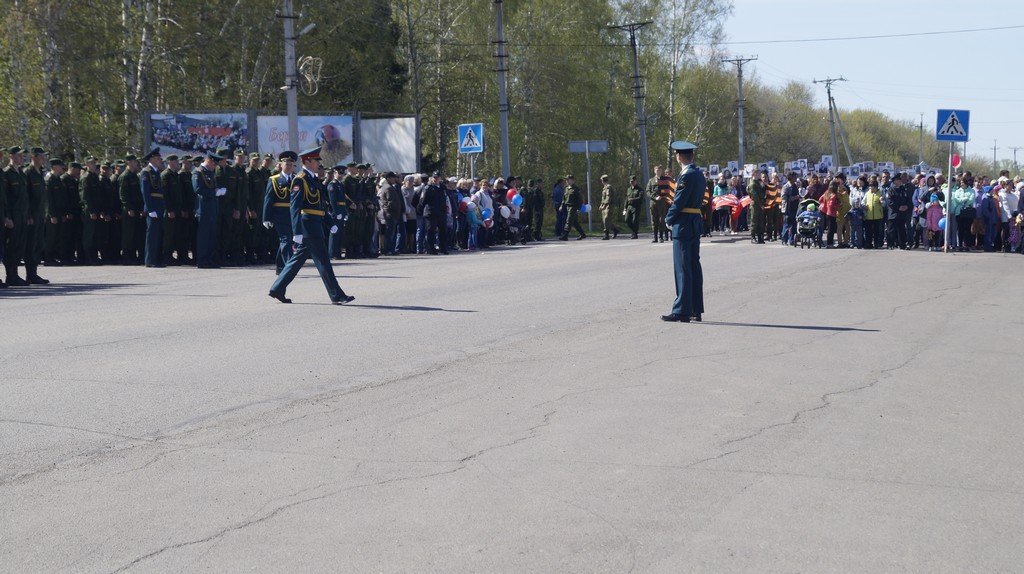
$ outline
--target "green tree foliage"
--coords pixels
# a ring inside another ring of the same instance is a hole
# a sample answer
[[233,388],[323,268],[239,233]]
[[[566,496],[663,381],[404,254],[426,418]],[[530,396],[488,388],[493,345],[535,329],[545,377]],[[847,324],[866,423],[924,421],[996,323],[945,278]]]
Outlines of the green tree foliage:
[[[737,158],[736,75],[715,43],[725,38],[722,27],[731,10],[730,0],[640,0],[503,0],[507,52],[511,166],[501,167],[494,0],[295,0],[299,29],[312,22],[318,26],[297,41],[298,54],[323,60],[318,93],[300,96],[300,110],[417,113],[420,117],[424,168],[468,174],[467,158],[457,154],[456,125],[484,121],[487,148],[475,163],[480,174],[511,173],[553,181],[557,176],[585,170],[585,157],[567,153],[569,139],[608,139],[610,152],[592,156],[593,168],[622,183],[628,174],[641,172],[629,36],[609,24],[651,21],[638,35],[650,161],[664,164],[671,139],[689,139],[702,145],[701,163],[722,163]],[[277,0],[9,0],[0,15],[5,32],[0,42],[0,143],[41,145],[66,157],[90,154],[110,157],[139,149],[144,140],[143,121],[148,110],[284,110],[281,1]],[[764,84],[754,77],[745,81],[747,154],[751,161],[784,161],[830,153],[827,114],[816,87],[795,83],[777,89]],[[915,127],[870,110],[840,110],[855,160],[888,160],[905,165],[917,162],[919,135]],[[947,148],[925,138],[924,157],[929,164],[942,165]]]

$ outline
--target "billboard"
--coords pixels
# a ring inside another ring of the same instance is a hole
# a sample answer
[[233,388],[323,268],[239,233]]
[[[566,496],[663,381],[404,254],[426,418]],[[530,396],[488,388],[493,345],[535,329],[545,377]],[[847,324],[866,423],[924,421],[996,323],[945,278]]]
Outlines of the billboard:
[[400,173],[412,173],[418,170],[418,160],[416,129],[416,118],[412,117],[372,119],[360,119],[359,125],[362,160],[373,164],[378,172],[393,171]]
[[197,155],[223,147],[233,150],[240,147],[249,151],[249,136],[248,115],[244,113],[178,113],[176,114],[150,114],[149,121],[150,130],[149,147],[160,147],[164,156],[171,154],[180,154]]
[[[320,146],[323,165],[333,166],[339,163],[346,163],[354,159],[353,132],[353,119],[349,114],[339,116],[298,116],[298,138],[299,148],[296,152]],[[258,152],[276,154],[288,150],[289,138],[287,116],[257,116]]]

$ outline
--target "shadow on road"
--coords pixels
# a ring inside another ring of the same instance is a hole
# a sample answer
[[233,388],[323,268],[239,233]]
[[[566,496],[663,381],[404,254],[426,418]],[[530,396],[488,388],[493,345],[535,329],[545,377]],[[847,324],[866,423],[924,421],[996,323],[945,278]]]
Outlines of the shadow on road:
[[[424,311],[435,312],[458,313],[476,313],[476,310],[446,309],[442,308],[421,306],[403,305],[397,306],[349,304],[343,307],[352,308],[377,309],[384,310],[411,311]],[[319,305],[316,303],[296,303],[302,305]]]
[[36,285],[28,287],[14,287],[0,290],[0,298],[30,298],[75,295],[86,294],[116,289],[137,287],[137,284],[121,284],[117,283],[107,284],[61,283],[62,284]]
[[836,332],[880,332],[876,329],[862,329],[846,327],[819,326],[807,325],[790,325],[768,324],[740,323],[731,322],[705,321],[701,324],[708,325],[712,325],[742,327],[765,328],[800,330],[833,331]]

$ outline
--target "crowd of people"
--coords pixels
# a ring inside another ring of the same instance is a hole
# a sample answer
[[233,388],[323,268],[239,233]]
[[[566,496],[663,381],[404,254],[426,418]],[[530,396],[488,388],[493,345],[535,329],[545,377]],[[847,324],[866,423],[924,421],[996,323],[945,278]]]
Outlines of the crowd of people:
[[[288,201],[285,195],[274,200],[270,178],[282,170],[279,156],[219,148],[198,156],[137,157],[132,154],[112,162],[90,157],[66,164],[40,148],[7,148],[6,168],[0,182],[0,219],[3,223],[2,255],[8,287],[48,283],[39,274],[40,265],[196,265],[203,268],[273,264],[280,273],[292,244],[282,244],[268,211]],[[815,243],[826,248],[943,249],[947,224],[952,238],[951,250],[1021,251],[1024,183],[1004,172],[992,181],[985,175],[959,174],[951,188],[943,177],[883,172],[849,181],[845,175],[783,176],[765,171],[747,181],[726,172],[708,181],[702,209],[705,235],[749,232],[752,242],[798,244],[799,219],[810,214],[816,224]],[[580,221],[590,208],[571,174],[557,180],[548,193],[541,179],[444,177],[439,171],[431,174],[378,173],[371,164],[352,163],[317,168],[317,176],[327,191],[322,208],[331,260],[415,254],[446,254],[543,240],[545,215],[553,212],[554,239],[587,238]],[[665,219],[676,186],[670,170],[659,167],[644,189],[632,175],[622,197],[604,175],[599,209],[604,239],[617,237],[619,213],[636,240],[646,203],[653,222],[652,242],[670,240]],[[208,161],[218,194],[216,216],[206,216],[206,232],[200,232],[195,170]],[[159,187],[159,240],[147,231],[155,212],[146,204],[143,184]],[[205,233],[211,248],[210,257],[197,262],[198,238]],[[947,200],[951,217],[944,219]]]
[[969,172],[957,173],[952,188],[942,175],[911,174],[900,172],[862,175],[851,181],[845,174],[812,174],[806,180],[791,172],[783,178],[762,170],[748,182],[724,171],[715,182],[709,179],[705,198],[706,228],[709,233],[733,234],[748,231],[752,242],[760,244],[775,241],[797,246],[800,221],[810,217],[815,221],[813,244],[827,248],[886,249],[910,249],[1021,252],[1021,239],[1024,226],[1024,186],[1019,175],[1012,178],[1007,170],[994,177]]

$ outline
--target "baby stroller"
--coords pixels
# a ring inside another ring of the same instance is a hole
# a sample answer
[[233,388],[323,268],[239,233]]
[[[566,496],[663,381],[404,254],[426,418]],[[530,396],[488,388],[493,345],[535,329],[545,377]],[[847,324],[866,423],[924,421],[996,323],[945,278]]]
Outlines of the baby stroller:
[[822,237],[822,217],[818,211],[818,201],[811,199],[806,199],[800,202],[801,211],[797,216],[797,230],[799,241],[794,243],[794,246],[799,245],[800,249],[814,247],[823,248]]

